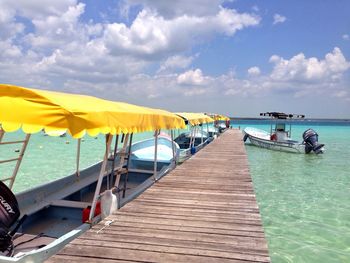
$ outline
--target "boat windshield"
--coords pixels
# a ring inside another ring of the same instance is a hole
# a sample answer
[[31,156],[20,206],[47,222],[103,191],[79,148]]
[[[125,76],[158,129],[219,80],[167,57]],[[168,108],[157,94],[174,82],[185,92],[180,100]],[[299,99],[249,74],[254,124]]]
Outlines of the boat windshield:
[[277,131],[285,131],[285,126],[287,126],[283,123],[277,123],[275,129]]

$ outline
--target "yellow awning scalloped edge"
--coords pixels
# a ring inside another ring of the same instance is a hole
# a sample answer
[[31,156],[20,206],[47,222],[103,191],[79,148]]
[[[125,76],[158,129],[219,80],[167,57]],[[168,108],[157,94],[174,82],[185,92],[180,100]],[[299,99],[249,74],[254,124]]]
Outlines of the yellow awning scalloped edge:
[[50,134],[66,131],[71,134],[74,138],[80,138],[87,133],[93,137],[100,133],[107,134],[134,133],[148,131],[153,131],[159,129],[181,129],[186,127],[183,119],[172,113],[162,110],[138,106],[121,102],[116,102],[105,100],[90,96],[81,95],[26,88],[12,85],[0,84],[0,124],[3,130],[7,132],[12,132],[21,128],[26,133],[36,133],[43,129]]
[[207,123],[214,122],[214,118],[213,120],[210,116],[203,114],[205,113],[192,113],[182,112],[180,113],[174,113],[176,114],[187,120],[192,126],[197,125],[204,123]]

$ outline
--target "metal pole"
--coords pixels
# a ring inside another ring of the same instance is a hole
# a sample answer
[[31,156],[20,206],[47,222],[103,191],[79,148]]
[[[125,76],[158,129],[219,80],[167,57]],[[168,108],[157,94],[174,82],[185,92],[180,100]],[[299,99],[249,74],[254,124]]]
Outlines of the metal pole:
[[0,126],[0,142],[1,142],[3,137],[5,133],[5,132]]
[[27,146],[30,138],[31,136],[31,134],[26,134],[26,137],[24,142],[17,162],[11,178],[11,180],[9,184],[9,188],[12,189],[14,182],[18,172],[20,166],[25,152]]
[[203,123],[201,126],[201,136],[202,134],[201,139],[201,144],[203,144],[203,134],[204,136],[203,131]]
[[117,156],[118,144],[119,138],[119,134],[116,135],[116,136],[114,148],[113,153],[113,160],[111,170],[110,183],[111,181],[113,185],[114,170],[115,168],[115,161]]
[[173,135],[174,131],[172,130],[170,130],[171,134],[172,146],[173,160],[176,166],[175,150],[174,133]]
[[128,178],[128,174],[129,162],[131,153],[132,143],[133,137],[133,133],[131,133],[129,143],[128,155],[126,168],[127,170],[126,176],[125,177],[124,186],[123,193],[122,197],[124,198],[125,196],[127,184]]
[[190,137],[190,143],[189,148],[193,147],[192,146],[192,144],[194,133],[195,127],[190,126],[190,132],[191,130]]
[[76,165],[76,174],[79,178],[80,174],[79,166],[80,160],[80,156],[81,142],[81,138],[79,138],[77,142],[77,150]]
[[106,146],[104,158],[101,166],[100,173],[98,179],[97,184],[94,195],[91,207],[89,218],[90,222],[93,219],[96,207],[98,197],[99,197],[100,192],[103,179],[106,168],[108,158],[109,150],[110,146],[112,141],[113,135],[109,134],[105,136],[107,136],[108,137],[106,141]]
[[193,130],[192,147],[195,147],[195,142],[196,136],[195,138],[197,131],[197,126],[195,126]]
[[157,179],[156,174],[157,176],[157,152],[158,148],[157,150],[158,146],[158,136],[159,130],[156,130],[155,133],[155,144],[154,159],[154,171],[153,178],[155,182]]

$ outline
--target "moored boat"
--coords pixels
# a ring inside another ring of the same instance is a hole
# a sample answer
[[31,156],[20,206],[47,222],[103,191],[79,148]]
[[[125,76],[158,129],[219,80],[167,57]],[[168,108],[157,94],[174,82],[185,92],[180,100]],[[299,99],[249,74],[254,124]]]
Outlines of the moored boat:
[[277,112],[268,112],[266,113],[260,113],[260,116],[268,116],[276,121],[274,127],[271,123],[271,128],[270,132],[259,129],[248,127],[244,129],[244,136],[243,140],[245,141],[248,139],[253,145],[268,149],[296,153],[309,153],[314,152],[315,154],[319,154],[324,152],[324,144],[318,144],[318,134],[314,130],[310,129],[306,130],[302,135],[303,141],[301,142],[291,139],[291,124],[289,121],[289,130],[286,123],[287,119],[300,118],[305,118],[305,115],[288,114]]
[[209,136],[208,132],[204,131],[203,124],[207,124],[215,121],[210,117],[205,114],[201,113],[175,113],[184,119],[186,124],[190,126],[190,131],[185,132],[180,134],[176,139],[175,137],[175,142],[180,146],[180,152],[178,162],[181,163],[183,162],[205,146],[207,144],[215,138]]
[[[167,136],[159,135],[157,141],[153,138],[148,139],[137,142],[132,144],[131,148],[130,165],[130,169],[150,170],[154,168],[154,162],[156,159],[157,165],[157,171],[159,171],[165,167],[178,160],[179,156],[180,149],[179,145]],[[155,146],[157,142],[157,152]],[[156,152],[156,158],[154,157]]]
[[[102,201],[106,199],[104,193],[112,191],[118,208],[133,199],[166,173],[156,169],[149,171],[132,171],[128,168],[130,151],[126,151],[132,143],[132,133],[147,131],[156,131],[156,139],[161,129],[185,128],[184,120],[169,112],[123,103],[102,100],[94,97],[31,89],[10,85],[0,84],[0,144],[23,143],[17,159],[0,160],[0,164],[15,161],[16,165],[11,177],[0,180],[9,183],[0,185],[0,262],[41,262],[58,251],[67,243],[85,231],[101,219],[100,212],[107,209]],[[77,170],[74,174],[15,195],[10,190],[15,182],[16,176],[32,133],[38,132],[43,129],[49,134],[57,134],[61,131],[65,131],[77,140]],[[101,132],[106,135],[104,160],[82,171],[79,170],[80,148],[80,140],[86,133],[94,137]],[[5,141],[5,134],[19,129],[20,127],[26,134],[24,141]],[[111,146],[114,135],[116,137],[114,147]],[[122,143],[122,147],[118,148],[118,143]],[[121,141],[118,134],[123,134]],[[113,153],[109,153],[112,147]]]

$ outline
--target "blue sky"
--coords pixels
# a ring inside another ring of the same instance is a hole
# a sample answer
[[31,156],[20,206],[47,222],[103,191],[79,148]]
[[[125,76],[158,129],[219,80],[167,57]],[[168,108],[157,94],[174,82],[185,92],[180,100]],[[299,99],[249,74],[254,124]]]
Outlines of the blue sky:
[[255,117],[261,111],[281,111],[306,114],[307,117],[350,118],[350,15],[350,2],[345,0],[304,1],[214,0],[180,0],[176,1],[154,0],[89,1],[67,0],[54,1],[42,0],[2,0],[0,7],[0,82],[36,88],[92,95],[104,98],[175,111],[215,112],[233,116]]

